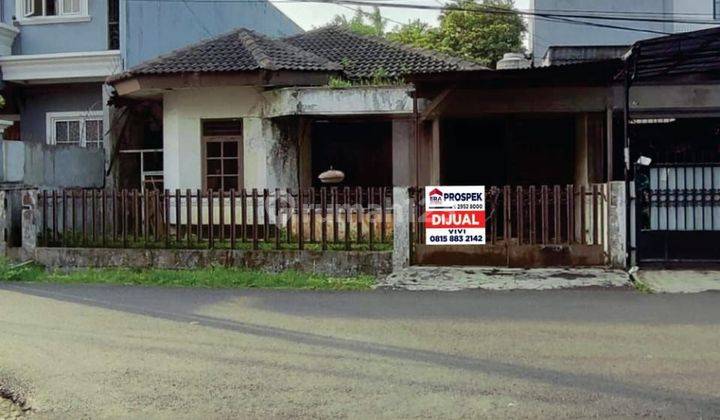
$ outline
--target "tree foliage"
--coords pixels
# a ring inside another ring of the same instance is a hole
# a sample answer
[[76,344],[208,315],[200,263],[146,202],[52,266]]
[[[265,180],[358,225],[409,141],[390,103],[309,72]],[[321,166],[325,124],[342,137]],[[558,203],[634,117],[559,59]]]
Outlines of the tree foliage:
[[414,20],[404,25],[398,25],[391,31],[385,33],[385,21],[376,6],[371,14],[358,10],[354,16],[349,20],[343,16],[337,15],[332,24],[344,26],[355,32],[365,35],[385,36],[391,40],[418,47],[431,49],[467,59],[488,66],[494,66],[506,52],[524,52],[523,37],[526,27],[524,20],[516,11],[513,0],[451,0],[439,17],[439,27],[434,27],[419,20]]
[[[472,0],[453,0],[453,5],[462,10],[445,9],[440,16],[440,28],[432,48],[458,56],[477,61],[484,65],[493,66],[507,52],[523,52],[523,35],[526,29],[525,22],[518,13],[503,13],[514,10],[513,0],[484,0],[479,4]],[[500,13],[483,13],[483,11],[492,11]]]
[[384,36],[386,23],[378,7],[374,7],[371,13],[365,12],[358,8],[352,18],[348,19],[343,15],[336,15],[331,23],[333,25],[345,27],[354,32],[363,35],[380,36]]

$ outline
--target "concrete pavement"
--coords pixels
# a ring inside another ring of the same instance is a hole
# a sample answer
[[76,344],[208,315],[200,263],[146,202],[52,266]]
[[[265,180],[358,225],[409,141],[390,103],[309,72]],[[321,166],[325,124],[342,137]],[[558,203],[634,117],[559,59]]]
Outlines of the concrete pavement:
[[720,295],[711,293],[692,295],[644,295],[627,289],[541,292],[400,292],[386,291],[345,293],[14,284],[0,284],[0,383],[26,398],[36,417],[171,417],[176,418],[269,417],[456,418],[460,417],[525,418],[629,417],[720,417]]
[[636,282],[645,286],[646,288],[655,293],[698,293],[710,291],[720,291],[720,271],[716,270],[685,270],[641,269],[633,273],[633,277]]
[[617,270],[598,268],[541,268],[531,269],[491,267],[451,266],[446,267],[436,266],[411,266],[395,272],[379,280],[378,287],[400,290],[425,291],[437,290],[442,291],[456,291],[472,289],[495,290],[546,290],[567,289],[589,287],[631,287],[628,274],[621,270]]

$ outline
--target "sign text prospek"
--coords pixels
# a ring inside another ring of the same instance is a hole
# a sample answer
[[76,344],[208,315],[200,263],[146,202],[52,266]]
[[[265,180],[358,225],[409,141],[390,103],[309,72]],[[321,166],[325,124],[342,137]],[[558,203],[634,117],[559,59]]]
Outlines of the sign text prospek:
[[426,245],[485,245],[485,186],[428,186],[425,190],[425,215]]

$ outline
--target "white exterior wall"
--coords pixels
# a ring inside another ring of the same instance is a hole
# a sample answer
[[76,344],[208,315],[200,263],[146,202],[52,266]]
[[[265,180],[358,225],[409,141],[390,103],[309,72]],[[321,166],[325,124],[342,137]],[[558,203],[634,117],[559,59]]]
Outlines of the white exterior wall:
[[201,121],[205,119],[243,118],[243,163],[244,187],[263,189],[298,187],[298,153],[297,141],[281,123],[275,123],[271,118],[294,115],[411,115],[412,103],[407,86],[394,87],[362,87],[345,89],[315,88],[290,88],[266,91],[251,87],[209,87],[172,90],[164,94],[164,182],[167,189],[197,189],[202,187]]
[[[713,20],[713,0],[558,0],[531,0],[531,10],[542,11],[561,10],[565,13],[590,14],[603,14],[628,17],[633,13],[659,14],[666,13],[668,18],[709,21]],[[529,17],[529,37],[531,49],[536,63],[540,63],[548,47],[555,46],[630,45],[639,40],[663,35],[627,30],[602,28]],[[641,29],[647,29],[664,33],[683,32],[702,29],[715,25],[703,25],[680,23],[621,21],[609,21],[593,19],[590,22]],[[662,18],[662,14],[652,16]]]
[[257,89],[250,87],[221,87],[215,88],[185,89],[170,91],[164,95],[163,139],[164,143],[164,180],[166,188],[171,189],[201,188],[202,180],[201,121],[205,119],[243,118],[244,185],[249,188],[266,185],[266,140],[263,135],[261,114],[263,98]]

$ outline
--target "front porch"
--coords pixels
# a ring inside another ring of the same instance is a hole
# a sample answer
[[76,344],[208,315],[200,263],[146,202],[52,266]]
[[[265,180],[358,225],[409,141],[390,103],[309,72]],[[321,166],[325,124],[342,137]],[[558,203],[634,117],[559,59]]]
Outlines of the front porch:
[[411,264],[431,265],[502,266],[515,267],[624,266],[624,184],[616,181],[621,170],[617,155],[622,150],[621,107],[613,88],[607,85],[616,63],[603,63],[593,67],[584,65],[559,68],[478,72],[441,76],[417,76],[414,81],[419,105],[416,115],[418,130],[414,146],[405,150],[414,170],[403,173],[406,184],[423,186],[448,185],[484,185],[486,189],[486,246],[448,246],[426,245],[422,214],[424,206],[422,193],[411,195],[413,212]]

